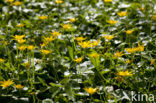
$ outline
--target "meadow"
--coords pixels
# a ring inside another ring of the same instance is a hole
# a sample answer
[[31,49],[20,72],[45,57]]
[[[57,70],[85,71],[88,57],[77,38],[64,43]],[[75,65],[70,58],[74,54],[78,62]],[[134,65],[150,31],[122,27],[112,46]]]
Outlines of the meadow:
[[156,102],[156,0],[0,0],[0,103],[152,103]]

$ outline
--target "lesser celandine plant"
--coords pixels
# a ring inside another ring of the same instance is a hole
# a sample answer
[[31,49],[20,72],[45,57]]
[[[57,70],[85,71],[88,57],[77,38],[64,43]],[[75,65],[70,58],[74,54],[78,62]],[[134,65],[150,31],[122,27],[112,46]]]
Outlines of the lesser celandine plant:
[[156,42],[156,4],[155,0],[1,0],[0,3],[0,70],[0,102],[9,103],[9,102],[16,103],[90,103],[106,103],[110,102],[115,103],[129,103],[134,102],[147,103],[151,103],[155,102],[156,94],[156,86],[155,82],[156,78],[155,72],[156,64]]

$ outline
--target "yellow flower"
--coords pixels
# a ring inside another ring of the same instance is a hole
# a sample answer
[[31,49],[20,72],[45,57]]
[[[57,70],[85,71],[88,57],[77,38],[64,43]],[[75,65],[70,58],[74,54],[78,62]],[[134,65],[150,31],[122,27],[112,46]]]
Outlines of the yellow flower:
[[44,49],[40,50],[40,52],[46,55],[51,53],[51,51],[49,50],[42,50]]
[[146,9],[142,7],[138,9],[140,9],[140,11],[144,11]]
[[16,35],[14,36],[14,40],[15,40],[19,43],[21,44],[25,42],[27,40],[22,39],[26,36],[24,35]]
[[24,27],[24,24],[20,23],[20,24],[15,25],[18,27]]
[[26,35],[15,35],[14,38],[16,41],[23,39],[25,36]]
[[136,48],[126,48],[125,50],[129,53],[134,53],[136,50]]
[[15,1],[14,3],[13,1],[13,5],[18,6],[19,6],[23,3],[19,1]]
[[84,41],[82,40],[86,40],[86,38],[82,37],[76,37],[75,39],[79,42]]
[[23,45],[17,48],[22,51],[25,50],[26,50],[27,46],[25,45]]
[[128,30],[127,29],[126,34],[132,34],[134,30]]
[[116,13],[121,17],[123,17],[127,15],[127,11],[123,12],[124,11]]
[[41,47],[45,47],[47,44],[48,43],[44,43],[40,44]]
[[38,17],[42,20],[48,19],[48,17],[46,16],[40,16]]
[[119,76],[131,76],[132,74],[132,72],[126,71],[121,71],[116,74]]
[[74,18],[70,18],[69,21],[73,23],[77,20]]
[[78,42],[79,45],[83,48],[87,48],[91,47],[90,43],[91,45],[90,41],[87,41],[83,42]]
[[5,60],[1,58],[0,59],[0,63],[3,63]]
[[151,17],[153,18],[151,19],[156,20],[156,15],[155,15]]
[[12,3],[14,0],[5,0],[8,2]]
[[76,63],[80,63],[81,62],[83,58],[81,57],[79,58],[78,58],[74,60]]
[[129,64],[131,62],[128,58],[128,60],[126,60],[126,63]]
[[43,37],[45,42],[49,43],[50,42],[56,39],[51,36],[49,37]]
[[119,22],[115,20],[108,20],[107,22],[110,24],[114,25],[115,24]]
[[104,0],[104,2],[108,2],[106,3],[112,2],[112,0]]
[[26,48],[29,50],[34,50],[36,47],[32,45],[30,45]]
[[63,29],[67,30],[71,28],[72,26],[69,24],[64,24],[62,25]]
[[95,93],[96,91],[97,93],[97,88],[93,88],[91,87],[89,88],[84,88],[85,91],[91,95]]
[[57,37],[62,33],[54,31],[55,32],[51,33],[54,37]]
[[63,3],[63,1],[61,0],[56,0],[56,3],[59,4]]
[[138,48],[137,46],[136,51],[141,51],[139,52],[144,51],[144,43],[141,47],[140,43],[138,43]]
[[138,51],[139,52],[144,51],[144,43],[141,47],[140,43],[138,43],[138,47],[132,48],[126,48],[125,50],[130,53],[133,53]]
[[114,35],[107,35],[103,36],[103,37],[108,40],[112,40],[114,37]]
[[12,79],[11,81],[10,79],[6,81],[2,81],[0,86],[4,87],[5,88],[13,84],[14,83]]
[[100,57],[99,56],[99,54],[97,53],[92,53],[87,56],[94,58]]
[[124,55],[122,52],[117,51],[114,55],[115,58],[118,58]]
[[21,88],[25,87],[20,84],[18,84],[14,86],[18,89],[23,89]]
[[152,59],[150,65],[153,65],[155,63],[156,59]]
[[24,39],[20,39],[16,41],[20,44],[21,44],[27,41]]
[[98,40],[91,43],[91,46],[94,47],[98,46],[100,41],[100,39],[98,39]]

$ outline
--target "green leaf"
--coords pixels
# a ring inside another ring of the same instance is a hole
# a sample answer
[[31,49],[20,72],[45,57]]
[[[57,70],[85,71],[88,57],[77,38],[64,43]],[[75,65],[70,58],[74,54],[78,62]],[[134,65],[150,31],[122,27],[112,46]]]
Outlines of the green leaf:
[[73,48],[69,46],[68,45],[69,54],[72,60],[74,59],[73,56]]
[[102,71],[101,73],[102,75],[105,74],[109,73],[111,71]]
[[61,88],[58,88],[54,93],[53,91],[52,98],[54,98],[61,90]]
[[65,86],[65,92],[67,93],[68,97],[74,101],[74,92],[71,85],[69,84]]
[[64,87],[62,85],[53,83],[49,83],[51,86],[56,87]]
[[0,35],[0,39],[5,39],[5,36],[4,35]]
[[61,80],[60,84],[61,82],[61,84],[65,84],[69,83],[70,79],[68,78],[63,78],[65,79]]
[[39,81],[44,85],[42,86],[47,86],[47,85],[43,79],[39,77],[37,77]]

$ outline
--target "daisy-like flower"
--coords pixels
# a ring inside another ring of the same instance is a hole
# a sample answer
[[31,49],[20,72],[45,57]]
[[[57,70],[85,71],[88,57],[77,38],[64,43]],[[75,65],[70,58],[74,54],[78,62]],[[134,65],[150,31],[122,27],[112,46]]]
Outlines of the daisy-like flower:
[[12,5],[17,6],[19,6],[23,3],[19,1],[16,1],[12,3],[14,4]]
[[25,87],[20,84],[18,84],[14,86],[18,89],[23,89],[21,88]]
[[116,13],[121,17],[123,17],[127,15],[127,11],[123,12],[123,11]]
[[10,79],[6,81],[2,81],[0,84],[0,86],[4,87],[5,88],[13,84],[14,83],[12,79],[11,81]]
[[97,88],[93,88],[92,87],[88,88],[84,88],[85,91],[91,95],[92,95],[97,92]]
[[11,3],[15,0],[6,0],[7,2]]
[[74,39],[78,41],[79,42],[83,42],[81,41],[86,40],[86,38],[82,37],[77,37]]
[[144,43],[141,47],[140,43],[138,43],[138,48],[137,46],[136,51],[141,51],[139,52],[144,51]]
[[132,76],[132,72],[126,71],[121,71],[116,74],[119,76],[124,76],[122,77],[128,76]]
[[29,50],[33,50],[37,47],[36,46],[30,45],[26,48]]
[[23,45],[17,48],[22,51],[26,50],[27,46],[25,45]]
[[112,40],[114,37],[114,35],[107,35],[103,36],[103,37],[108,40]]
[[81,62],[83,58],[81,57],[79,58],[78,58],[74,60],[76,63],[80,63]]
[[0,63],[3,63],[5,60],[1,58],[0,59]]
[[26,35],[16,35],[14,36],[14,40],[15,40],[20,44],[24,43],[26,40],[22,38],[26,37],[24,36]]
[[43,37],[45,42],[49,43],[50,42],[56,39],[51,36],[49,37]]
[[108,20],[107,22],[112,25],[114,25],[119,22],[115,20]]
[[91,43],[91,47],[95,47],[99,45],[100,39],[98,39],[98,40]]
[[70,24],[64,24],[62,25],[63,29],[68,30],[72,27]]
[[126,48],[125,50],[129,53],[134,53],[136,50],[136,48]]
[[115,58],[118,58],[124,55],[122,52],[117,51],[114,55]]
[[52,53],[50,52],[52,51],[43,49],[41,50],[40,51],[40,52],[46,55]]
[[83,48],[87,48],[91,47],[91,42],[89,41],[86,41],[82,42],[78,42],[79,45]]
[[16,41],[17,41],[24,38],[26,36],[24,35],[16,35],[14,36],[13,36]]
[[59,32],[53,31],[53,33],[51,33],[54,37],[58,37],[61,33]]
[[25,43],[27,41],[25,39],[21,39],[17,41],[19,44]]
[[59,4],[63,3],[63,0],[56,0],[56,3]]
[[112,2],[112,0],[104,0],[104,2],[108,3]]
[[129,53],[133,53],[138,51],[139,52],[144,51],[144,43],[141,47],[140,43],[138,43],[138,47],[132,48],[126,48],[125,50]]
[[133,30],[128,30],[127,29],[126,34],[131,34],[135,31]]
[[131,60],[127,59],[126,62],[127,64],[131,63]]
[[73,23],[76,21],[76,18],[70,18],[69,21]]
[[49,18],[46,16],[39,16],[39,19],[44,20]]

